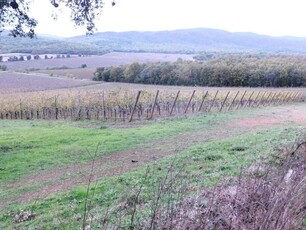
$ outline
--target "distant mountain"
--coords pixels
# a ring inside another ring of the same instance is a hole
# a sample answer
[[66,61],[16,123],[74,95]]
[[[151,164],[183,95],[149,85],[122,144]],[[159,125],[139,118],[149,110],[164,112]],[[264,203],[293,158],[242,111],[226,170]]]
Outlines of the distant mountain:
[[34,53],[71,53],[98,54],[107,51],[153,52],[174,53],[198,53],[204,51],[244,52],[261,52],[284,53],[293,53],[306,54],[306,38],[286,37],[275,37],[263,35],[259,35],[254,33],[234,33],[221,30],[211,29],[200,28],[196,29],[188,29],[168,31],[150,32],[107,32],[99,33],[89,36],[79,36],[68,38],[59,38],[42,36],[37,39],[32,40],[28,39],[20,38],[15,39],[7,36],[0,36],[0,53],[11,52],[24,52],[28,51]]
[[21,53],[44,54],[48,53],[53,54],[103,54],[107,52],[105,50],[93,44],[74,41],[59,37],[46,35],[37,35],[37,38],[32,39],[28,38],[14,38],[8,35],[8,33],[3,32],[0,37],[0,53]]
[[109,32],[97,33],[92,36],[87,37],[83,36],[73,37],[68,40],[74,41],[80,41],[117,51],[138,51],[161,52],[172,52],[195,53],[203,51],[218,51],[235,52],[239,51],[264,52],[291,53],[306,53],[306,38],[284,37],[275,37],[263,35],[259,35],[254,33],[235,33],[214,29],[198,28],[200,29],[189,29],[168,31],[150,32]]

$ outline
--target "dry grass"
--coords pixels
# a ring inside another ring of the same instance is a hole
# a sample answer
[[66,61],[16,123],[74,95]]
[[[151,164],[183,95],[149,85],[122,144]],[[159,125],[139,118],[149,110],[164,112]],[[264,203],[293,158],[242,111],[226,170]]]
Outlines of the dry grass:
[[299,148],[287,155],[285,158],[278,158],[279,164],[275,166],[254,164],[254,165],[242,171],[238,179],[233,181],[228,180],[209,190],[202,192],[196,197],[189,198],[181,203],[173,216],[160,220],[159,224],[162,229],[252,229],[279,230],[305,229],[305,225],[304,221],[306,217],[306,151],[304,142]]
[[[211,229],[220,230],[229,229],[290,230],[300,230],[305,229],[306,211],[306,142],[300,142],[294,151],[286,151],[274,157],[273,162],[265,163],[256,163],[242,170],[238,178],[229,178],[211,188],[199,192],[195,195],[189,195],[194,190],[190,187],[183,167],[170,166],[164,177],[157,181],[152,189],[151,201],[143,204],[141,197],[143,185],[133,189],[134,193],[129,195],[127,200],[105,214],[102,226],[108,229],[128,228],[133,229],[187,229],[191,230],[202,229]],[[117,216],[115,221],[110,218],[115,212]],[[141,214],[146,212],[150,214],[144,218]],[[188,193],[190,198],[184,198]]]

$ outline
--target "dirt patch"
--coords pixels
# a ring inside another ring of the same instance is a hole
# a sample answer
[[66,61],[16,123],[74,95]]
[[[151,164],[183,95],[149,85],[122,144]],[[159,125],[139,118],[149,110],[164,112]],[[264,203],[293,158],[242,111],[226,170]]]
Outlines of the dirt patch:
[[253,128],[259,126],[270,126],[279,123],[279,121],[275,119],[271,118],[249,118],[251,119],[246,119],[239,121],[236,124],[235,122],[235,126],[242,127],[246,127]]
[[274,112],[270,114],[265,114],[258,117],[252,118],[243,119],[232,123],[232,126],[237,127],[245,127],[254,128],[262,126],[270,127],[274,125],[287,123],[306,124],[306,108],[303,108],[289,109],[280,108]]

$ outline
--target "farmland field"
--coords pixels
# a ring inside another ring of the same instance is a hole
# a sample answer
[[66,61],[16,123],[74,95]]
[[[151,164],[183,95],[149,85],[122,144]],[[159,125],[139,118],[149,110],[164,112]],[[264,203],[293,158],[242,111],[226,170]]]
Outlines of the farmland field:
[[30,74],[14,72],[0,72],[0,94],[11,93],[23,92],[38,91],[52,90],[53,89],[69,88],[97,84],[91,81],[74,80],[66,78],[62,78],[50,77],[49,75],[35,74]]
[[[0,229],[86,229],[104,229],[107,222],[109,228],[136,229],[147,225],[155,210],[168,209],[170,201],[179,205],[181,201],[189,203],[187,198],[196,196],[200,191],[212,188],[227,179],[230,187],[242,168],[251,171],[253,162],[276,166],[287,155],[293,151],[297,144],[306,140],[306,88],[241,88],[162,86],[137,84],[96,82],[89,80],[96,67],[125,64],[135,61],[175,61],[179,57],[191,61],[191,56],[160,54],[134,54],[113,53],[98,57],[73,57],[65,59],[44,60],[7,63],[9,70],[0,73]],[[174,178],[178,187],[172,188],[163,188],[167,181],[172,184]],[[254,170],[259,179],[262,172]],[[69,69],[55,69],[64,65]],[[166,192],[163,196],[159,194],[162,189]],[[83,64],[87,64],[87,68],[79,68]],[[148,118],[150,114],[154,115],[152,120]],[[127,122],[134,115],[133,122]],[[153,203],[158,198],[160,203]]]
[[7,65],[8,69],[13,70],[37,69],[43,70],[49,68],[53,68],[65,66],[69,68],[80,68],[82,64],[86,64],[88,68],[92,68],[112,66],[127,64],[134,62],[146,62],[167,61],[171,62],[175,61],[179,58],[182,58],[184,60],[193,60],[192,55],[180,54],[166,54],[144,53],[118,53],[110,53],[100,56],[74,57],[69,58],[51,59],[43,60],[45,59],[27,61],[5,62],[5,65]]

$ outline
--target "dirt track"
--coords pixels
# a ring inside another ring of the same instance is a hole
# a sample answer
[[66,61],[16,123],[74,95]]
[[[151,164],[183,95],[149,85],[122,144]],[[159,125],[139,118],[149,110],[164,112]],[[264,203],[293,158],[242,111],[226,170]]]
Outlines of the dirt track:
[[[273,109],[264,109],[250,117],[234,120],[229,123],[222,123],[219,128],[209,131],[205,130],[191,133],[186,133],[147,144],[140,149],[134,149],[105,155],[95,161],[94,168],[95,179],[107,176],[117,175],[134,169],[137,167],[166,156],[174,155],[197,144],[203,143],[214,140],[222,139],[233,136],[239,135],[257,130],[261,130],[288,124],[295,124],[306,125],[306,106],[299,106],[295,107],[291,106],[290,109],[283,107],[277,107]],[[17,197],[12,197],[5,201],[0,201],[0,208],[12,201],[25,202],[33,201],[38,198],[44,198],[55,193],[68,191],[72,188],[79,185],[87,183],[90,172],[92,166],[91,162],[85,164],[73,165],[58,170],[42,172],[36,175],[27,176],[16,182],[9,183],[6,187],[11,189],[21,187],[26,184],[32,184],[43,185],[34,191],[24,193]]]

